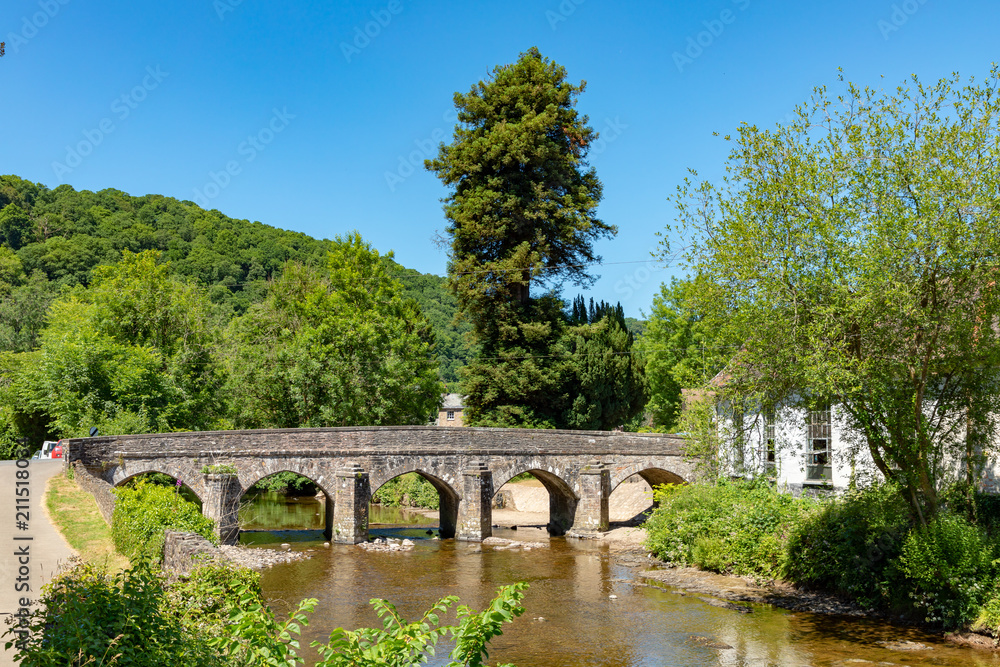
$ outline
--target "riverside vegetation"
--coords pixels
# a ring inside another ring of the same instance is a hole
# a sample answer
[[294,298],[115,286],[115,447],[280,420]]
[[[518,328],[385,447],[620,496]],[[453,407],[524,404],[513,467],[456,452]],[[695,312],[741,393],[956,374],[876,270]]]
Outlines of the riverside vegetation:
[[677,566],[695,566],[711,571],[766,580],[781,578],[800,587],[833,593],[856,602],[870,612],[893,616],[951,631],[967,629],[1000,637],[1000,498],[955,487],[944,494],[941,512],[926,526],[910,518],[899,487],[886,483],[854,490],[837,499],[794,498],[763,481],[726,481],[718,483],[660,487],[655,494],[660,504],[647,523],[647,547],[657,558]]
[[[169,663],[197,667],[282,667],[303,664],[298,638],[317,602],[313,599],[302,600],[286,619],[277,619],[262,596],[259,574],[249,569],[206,563],[178,581],[170,582],[156,564],[165,529],[191,530],[211,539],[212,523],[175,489],[141,480],[128,487],[116,489],[117,501],[111,531],[116,548],[131,560],[131,566],[113,573],[100,562],[82,562],[47,584],[30,618],[28,640],[17,648],[17,659],[22,667],[63,667],[67,664],[128,667],[158,667]],[[485,665],[488,643],[525,610],[521,604],[527,584],[517,583],[500,588],[488,608],[480,612],[458,605],[453,625],[441,623],[459,600],[454,596],[443,597],[416,621],[406,621],[388,601],[374,598],[371,602],[384,627],[353,630],[334,629],[327,642],[312,642],[320,657],[317,667],[422,665],[441,641],[452,643],[450,667]]]

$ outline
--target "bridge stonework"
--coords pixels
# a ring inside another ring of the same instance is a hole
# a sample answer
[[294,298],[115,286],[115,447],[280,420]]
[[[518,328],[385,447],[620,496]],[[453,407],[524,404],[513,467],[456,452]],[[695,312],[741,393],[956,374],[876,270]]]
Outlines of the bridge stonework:
[[[63,450],[66,466],[79,461],[93,474],[116,486],[141,473],[162,472],[181,480],[202,500],[204,513],[215,520],[219,537],[229,544],[238,539],[238,503],[243,494],[258,481],[274,473],[289,471],[310,478],[326,497],[326,537],[338,542],[357,543],[368,538],[368,504],[372,494],[388,481],[404,473],[418,472],[440,492],[440,537],[477,541],[491,536],[492,497],[501,486],[518,474],[530,472],[550,491],[550,533],[590,535],[608,529],[608,497],[616,486],[636,473],[652,485],[690,481],[694,469],[683,453],[683,439],[672,435],[576,431],[408,426],[404,427],[359,427],[201,432],[117,436],[71,439]],[[204,473],[205,466],[232,465],[236,474]]]

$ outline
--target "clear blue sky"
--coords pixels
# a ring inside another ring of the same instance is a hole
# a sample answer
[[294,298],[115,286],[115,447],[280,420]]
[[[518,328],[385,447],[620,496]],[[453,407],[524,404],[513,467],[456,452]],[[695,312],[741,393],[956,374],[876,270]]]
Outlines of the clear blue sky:
[[567,68],[570,80],[589,82],[577,105],[606,140],[591,153],[605,192],[599,215],[619,228],[618,236],[597,246],[607,265],[593,268],[601,277],[589,295],[622,303],[629,316],[648,310],[654,294],[675,269],[642,263],[656,247],[656,235],[674,216],[667,198],[690,167],[711,179],[720,173],[727,150],[713,132],[729,133],[743,121],[767,127],[781,121],[820,84],[837,90],[837,67],[858,84],[893,87],[914,72],[927,82],[956,71],[981,78],[1000,57],[1000,3],[983,0],[840,0],[833,2],[730,0],[610,3],[594,0],[470,3],[403,0],[324,3],[223,0],[123,1],[95,0],[4,0],[0,8],[0,39],[8,43],[0,64],[0,173],[11,173],[53,187],[65,182],[78,189],[116,188],[135,195],[157,193],[192,200],[229,215],[329,238],[356,228],[381,251],[394,250],[400,263],[424,272],[445,273],[446,251],[432,240],[445,225],[440,202],[445,187],[418,165],[454,127],[452,98],[532,46]]

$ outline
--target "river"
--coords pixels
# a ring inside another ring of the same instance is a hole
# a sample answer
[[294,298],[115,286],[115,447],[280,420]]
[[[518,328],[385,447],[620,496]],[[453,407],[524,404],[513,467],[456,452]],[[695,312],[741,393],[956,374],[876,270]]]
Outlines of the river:
[[[288,498],[266,493],[244,509],[242,543],[261,546],[287,542],[296,550],[313,550],[311,559],[272,567],[262,575],[263,592],[279,615],[303,597],[320,600],[303,634],[301,654],[312,664],[311,640],[325,640],[334,627],[381,626],[368,601],[376,596],[390,600],[408,620],[414,620],[441,596],[454,595],[475,609],[483,609],[499,586],[523,580],[530,583],[524,602],[527,611],[491,643],[489,664],[513,663],[520,667],[601,666],[617,667],[802,665],[860,667],[867,665],[1000,666],[997,654],[952,646],[932,635],[879,622],[782,610],[757,604],[750,615],[706,604],[700,597],[658,587],[642,579],[641,569],[624,565],[600,542],[551,537],[539,529],[493,529],[498,537],[547,543],[548,547],[528,551],[495,549],[477,544],[435,539],[426,532],[437,524],[419,514],[373,508],[371,534],[411,538],[417,545],[410,552],[372,553],[351,545],[324,545],[322,505],[313,498]],[[925,643],[926,649],[911,651],[890,650],[879,643],[907,641]],[[428,665],[446,665],[446,650]]]

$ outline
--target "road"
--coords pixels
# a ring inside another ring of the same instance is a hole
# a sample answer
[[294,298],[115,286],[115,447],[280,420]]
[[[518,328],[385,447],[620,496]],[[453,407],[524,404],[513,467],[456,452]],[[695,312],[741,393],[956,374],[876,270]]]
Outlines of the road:
[[[6,619],[18,610],[20,597],[29,596],[31,600],[37,599],[41,586],[51,580],[74,552],[52,525],[43,507],[43,495],[47,481],[62,470],[62,462],[57,460],[45,461],[31,460],[27,468],[27,475],[16,476],[19,470],[14,461],[0,461],[0,493],[6,497],[0,498],[0,620],[0,633],[7,630]],[[29,498],[27,518],[23,528],[17,524],[24,520],[24,505],[16,502],[17,489],[29,488]],[[0,640],[0,667],[15,666],[12,652],[4,652]],[[21,570],[22,562],[27,559],[27,575]],[[29,586],[28,591],[17,591],[18,587]],[[17,486],[19,481],[28,483]]]

